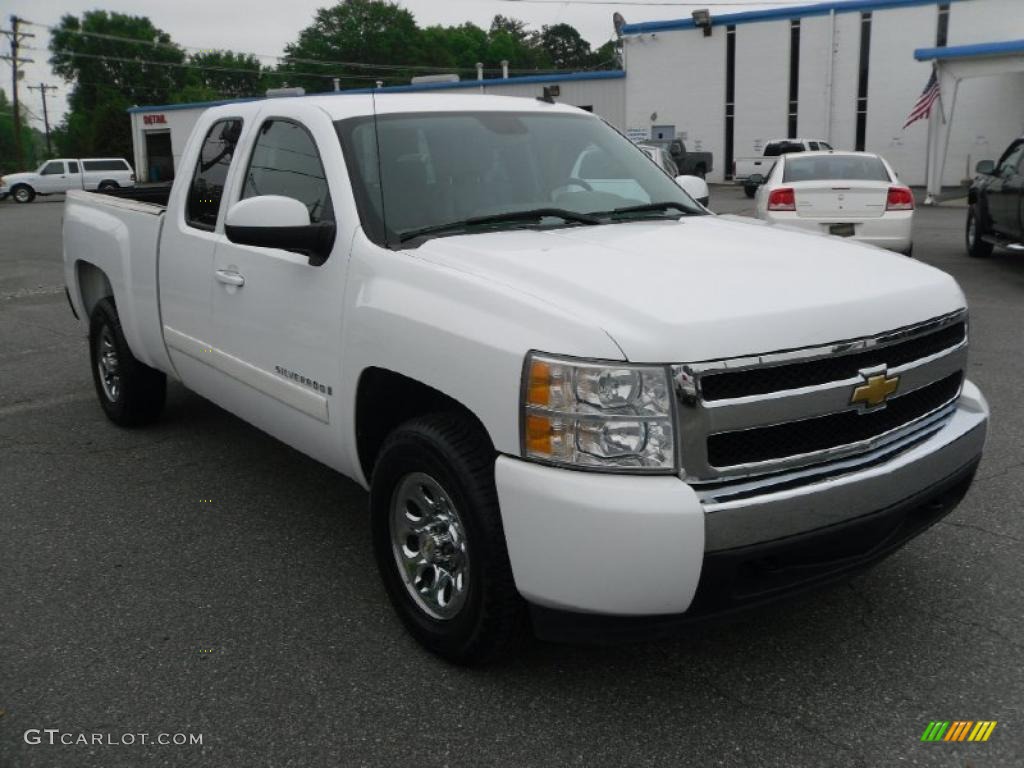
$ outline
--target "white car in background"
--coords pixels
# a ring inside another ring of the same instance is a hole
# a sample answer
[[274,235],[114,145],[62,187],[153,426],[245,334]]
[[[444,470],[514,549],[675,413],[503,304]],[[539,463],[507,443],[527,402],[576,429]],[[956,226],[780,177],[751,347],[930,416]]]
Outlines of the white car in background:
[[7,174],[0,178],[0,200],[10,195],[18,203],[29,203],[38,195],[61,194],[73,189],[83,189],[87,191],[112,192],[116,189],[135,186],[135,174],[130,164],[123,158],[60,158],[46,161],[34,172]]
[[912,227],[915,204],[912,191],[900,182],[894,170],[881,156],[869,153],[827,151],[782,155],[758,190],[756,197],[756,216],[771,223],[818,233],[845,237],[912,256]]

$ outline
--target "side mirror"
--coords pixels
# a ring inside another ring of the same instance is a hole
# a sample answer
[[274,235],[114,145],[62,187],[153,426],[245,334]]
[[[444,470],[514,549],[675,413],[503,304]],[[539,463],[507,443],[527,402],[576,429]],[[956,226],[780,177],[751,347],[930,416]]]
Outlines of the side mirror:
[[752,186],[759,186],[764,184],[765,180],[764,175],[755,173],[748,176],[746,181],[747,185]]
[[309,213],[305,205],[296,199],[277,195],[265,195],[240,200],[229,209],[225,222],[225,233],[229,241],[238,244],[287,250],[307,256],[311,265],[320,266],[325,262],[332,249],[337,228],[333,222],[310,223]]
[[995,169],[995,163],[991,160],[981,160],[976,165],[976,173],[984,175],[991,175]]
[[709,189],[705,180],[697,176],[689,175],[680,175],[675,178],[676,183],[695,200],[702,205],[707,206],[709,199]]

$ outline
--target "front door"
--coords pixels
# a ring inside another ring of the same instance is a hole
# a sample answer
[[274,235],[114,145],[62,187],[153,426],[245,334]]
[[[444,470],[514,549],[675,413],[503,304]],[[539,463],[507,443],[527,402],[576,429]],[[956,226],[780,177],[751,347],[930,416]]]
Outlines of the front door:
[[62,192],[66,190],[67,172],[65,162],[61,160],[51,160],[42,167],[39,174],[39,178],[35,186],[36,192],[43,194],[49,194]]
[[210,125],[197,124],[195,132],[203,137],[200,147],[190,146],[183,161],[190,172],[190,183],[175,186],[162,232],[159,265],[160,302],[164,336],[170,357],[177,373],[189,388],[213,400],[220,380],[213,366],[217,363],[209,352],[210,316],[210,300],[214,289],[213,260],[214,249],[223,229],[222,199],[232,166],[242,160],[234,156],[243,128],[242,118],[218,119]]
[[[230,408],[245,419],[325,463],[336,464],[340,446],[329,430],[340,414],[333,410],[339,394],[344,275],[346,263],[339,231],[332,257],[315,267],[306,256],[281,249],[239,245],[221,237],[215,250],[210,344],[222,361],[221,371],[224,387],[232,389]],[[338,154],[338,139],[327,116],[314,115],[313,120],[268,116],[261,119],[244,171],[230,193],[233,201],[263,195],[279,195],[298,199],[308,208],[311,223],[335,221],[334,200],[322,158],[325,145]]]
[[992,228],[1000,234],[1010,238],[1017,238],[1021,236],[1021,196],[1024,191],[1024,178],[1021,173],[1024,166],[1024,140],[1019,140],[1005,152],[994,173],[996,178],[990,185],[987,191],[988,212]]

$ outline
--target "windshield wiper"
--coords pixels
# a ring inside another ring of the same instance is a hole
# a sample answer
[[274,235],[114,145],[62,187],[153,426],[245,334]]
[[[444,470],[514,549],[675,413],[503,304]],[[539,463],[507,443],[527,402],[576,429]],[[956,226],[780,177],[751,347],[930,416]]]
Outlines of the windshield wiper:
[[622,214],[652,212],[665,212],[671,209],[677,210],[685,214],[698,214],[700,212],[682,203],[671,201],[665,201],[618,208],[602,213],[608,216]]
[[537,208],[535,209],[521,210],[468,218],[464,220],[424,227],[400,233],[398,237],[400,243],[427,235],[464,231],[471,227],[522,221],[538,221],[544,218],[560,218],[565,221],[590,225],[600,224],[601,220],[594,216],[559,208]]

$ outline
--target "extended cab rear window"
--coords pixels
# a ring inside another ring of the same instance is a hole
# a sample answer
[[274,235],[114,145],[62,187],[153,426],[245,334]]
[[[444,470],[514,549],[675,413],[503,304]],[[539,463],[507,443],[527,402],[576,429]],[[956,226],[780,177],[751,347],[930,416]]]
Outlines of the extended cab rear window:
[[242,124],[241,119],[225,119],[213,124],[205,137],[188,192],[185,215],[187,224],[193,227],[212,231],[215,227],[226,180],[238,140],[241,134]]
[[878,157],[865,156],[820,155],[792,157],[786,159],[782,182],[789,182],[827,180],[891,181],[884,164]]
[[125,160],[114,159],[112,160],[82,160],[84,170],[89,171],[126,171],[131,170]]

